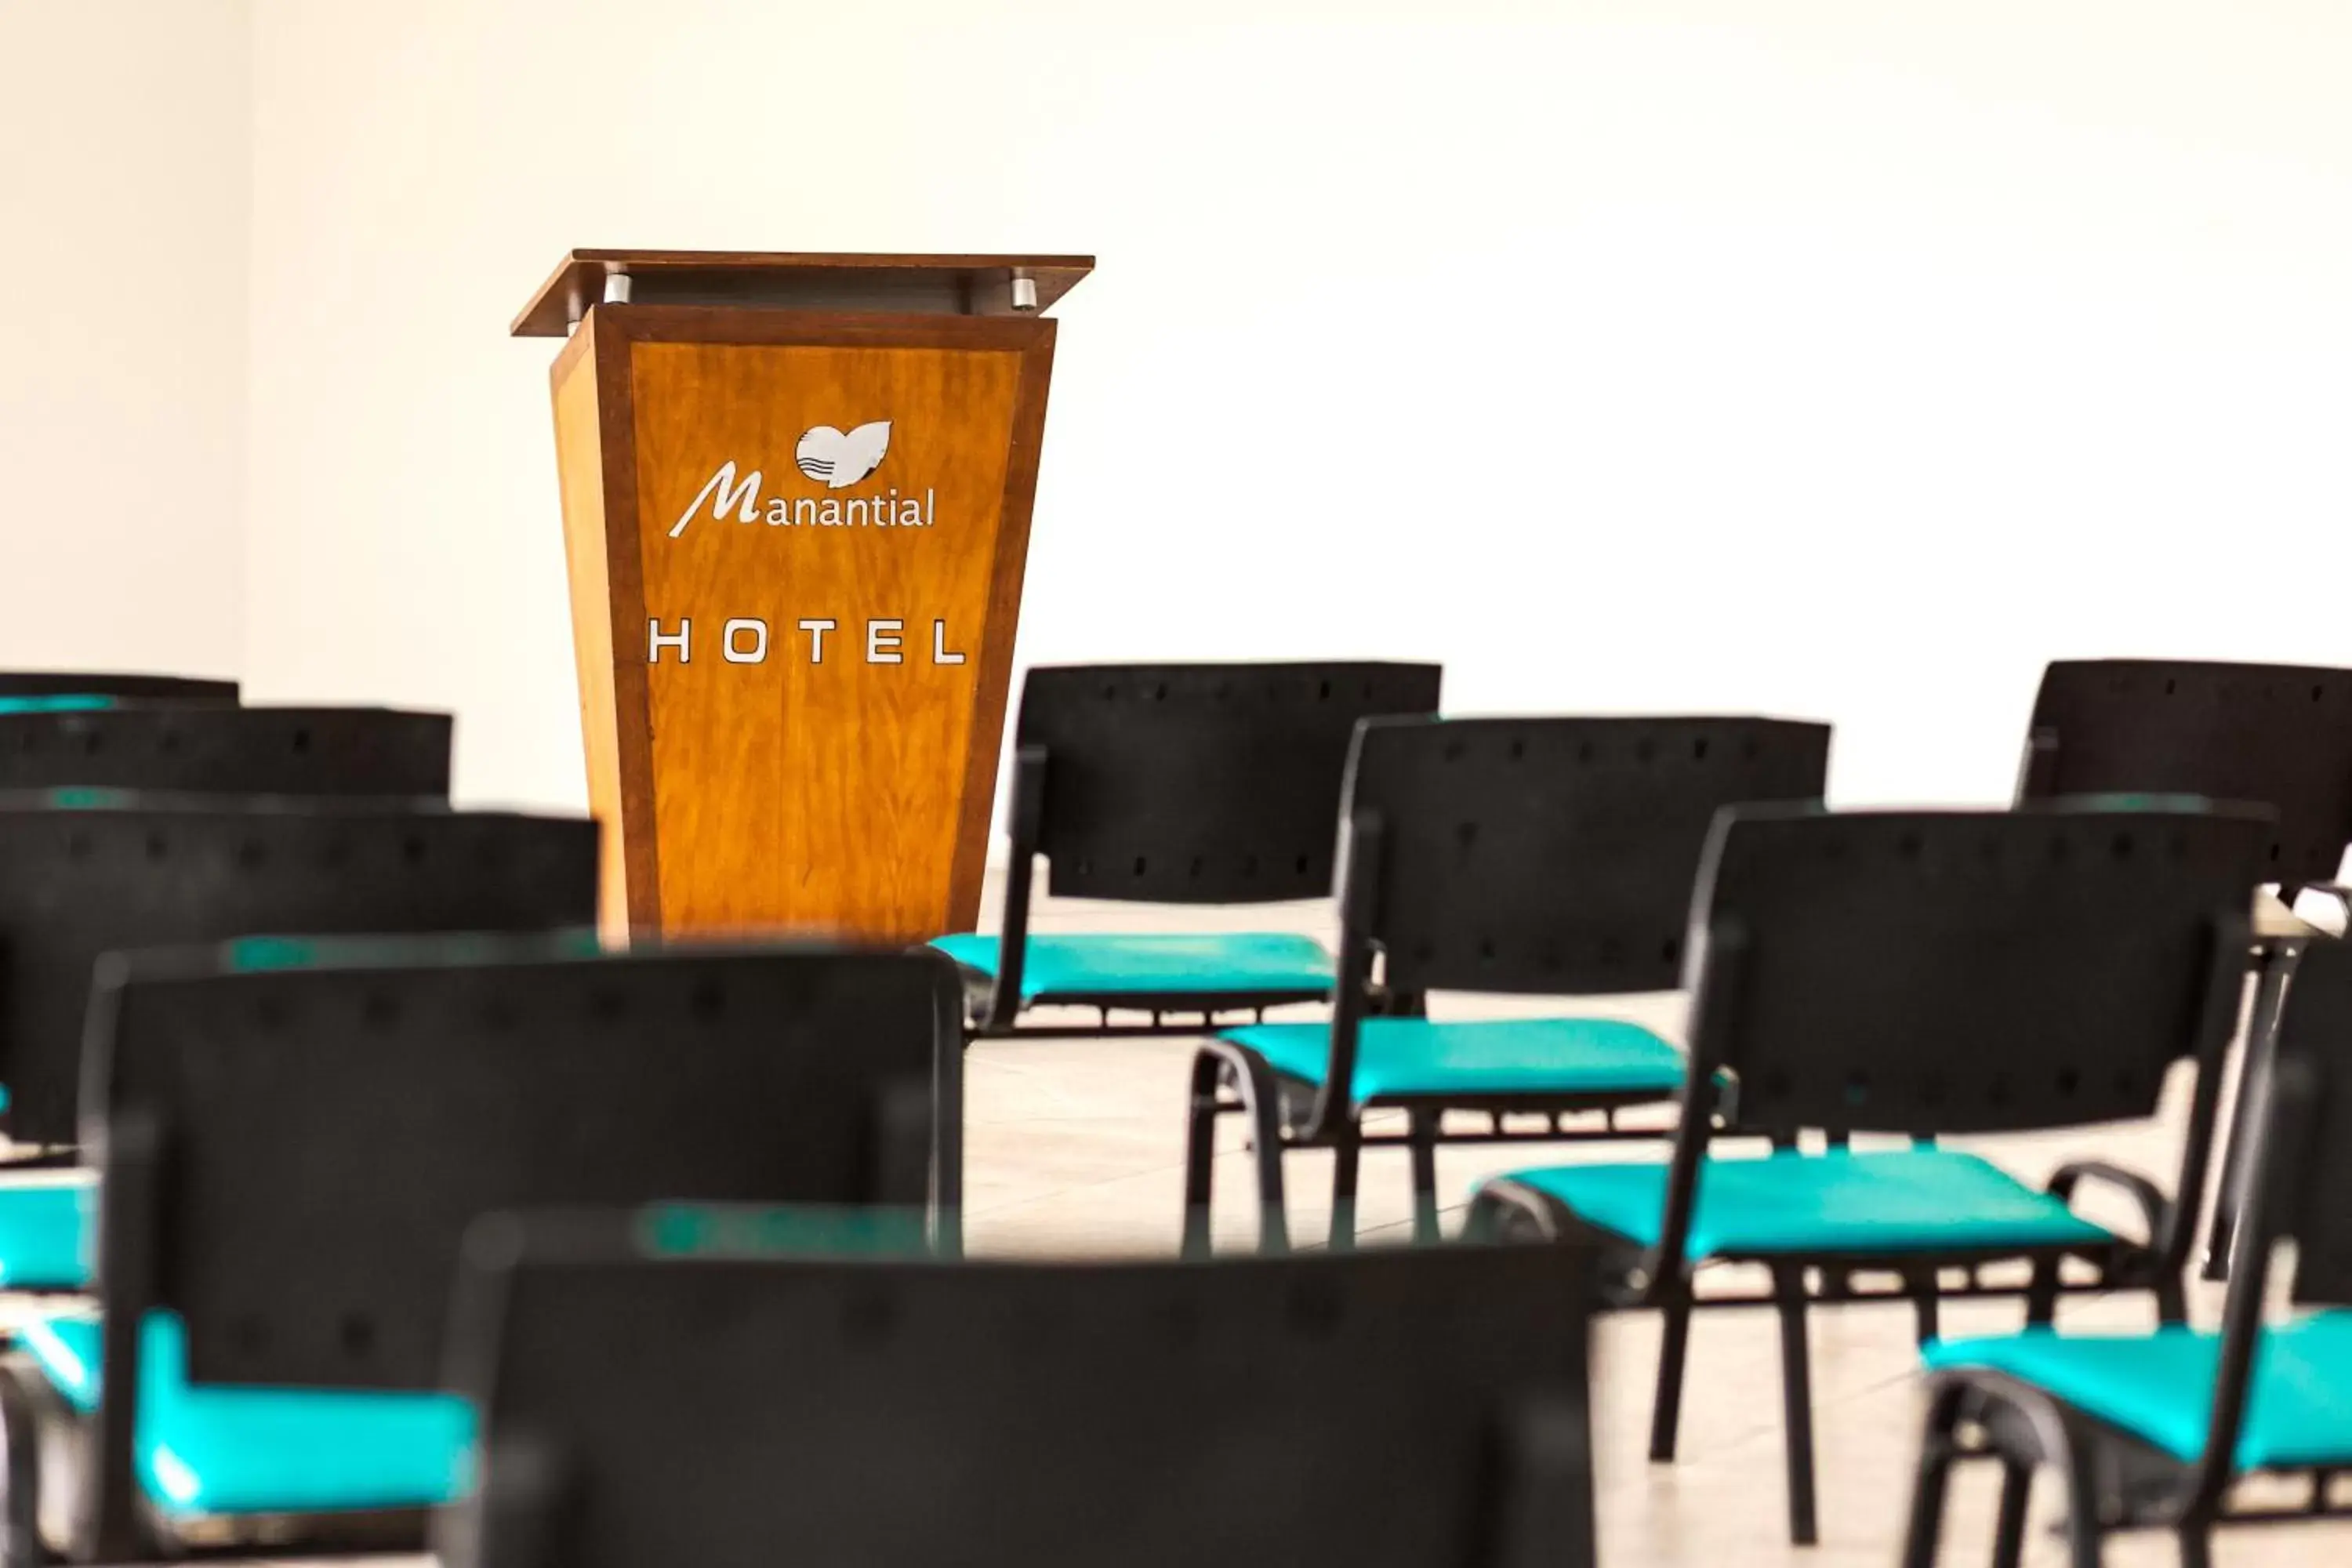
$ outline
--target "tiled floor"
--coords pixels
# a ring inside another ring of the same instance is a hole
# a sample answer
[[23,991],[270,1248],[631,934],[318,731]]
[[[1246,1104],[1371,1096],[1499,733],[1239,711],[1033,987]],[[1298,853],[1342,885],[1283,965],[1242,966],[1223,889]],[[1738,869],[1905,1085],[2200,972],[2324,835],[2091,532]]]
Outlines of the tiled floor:
[[[1787,1564],[1842,1568],[1894,1563],[1916,1450],[1919,1405],[1908,1309],[1867,1308],[1817,1314],[1812,1335],[1823,1541],[1810,1551],[1786,1545],[1776,1327],[1769,1314],[1744,1311],[1703,1315],[1694,1331],[1679,1463],[1653,1467],[1644,1458],[1657,1324],[1646,1314],[1615,1317],[1598,1331],[1595,1417],[1603,1568]],[[975,1251],[1031,1253],[1166,1252],[1175,1247],[1180,1221],[1182,1110],[1191,1041],[982,1041],[968,1055],[967,1237]],[[2038,1177],[2062,1158],[2094,1152],[2167,1177],[2177,1149],[2172,1117],[2163,1128],[2115,1130],[2083,1139],[1990,1139],[1979,1146],[2021,1173]],[[2352,1562],[2352,1525],[2295,1525],[2225,1532],[2216,1552],[2222,1564],[2333,1565]],[[1975,1565],[1990,1552],[1991,1479],[1966,1474],[1957,1488],[1945,1561]],[[1569,1146],[1444,1149],[1438,1159],[1441,1190],[1455,1205],[1478,1176],[1508,1163],[1579,1156]],[[1410,1220],[1402,1157],[1366,1159],[1360,1214],[1365,1230],[1402,1231]],[[1171,929],[1169,911],[1047,900],[1035,920],[1039,930]],[[1218,1236],[1223,1246],[1247,1246],[1255,1225],[1237,1131],[1230,1128],[1219,1171]],[[1302,1155],[1290,1171],[1293,1235],[1318,1237],[1328,1220],[1328,1161]],[[2076,1300],[2064,1321],[2129,1326],[2147,1321],[2143,1303]],[[1947,1308],[1947,1332],[1998,1331],[2017,1321],[2013,1304]],[[1251,912],[1249,926],[1328,933],[1321,906],[1287,906]],[[2116,1568],[2175,1562],[2166,1538],[2121,1538],[2108,1552]],[[1643,996],[1610,1005],[1672,1035],[1680,1022],[1676,998]],[[2045,1487],[2027,1552],[2030,1564],[2062,1562]],[[1233,910],[1180,921],[1194,929],[1236,924]],[[1437,1013],[1508,1010],[1439,997]],[[2219,1302],[2210,1292],[2197,1303],[2208,1321]]]

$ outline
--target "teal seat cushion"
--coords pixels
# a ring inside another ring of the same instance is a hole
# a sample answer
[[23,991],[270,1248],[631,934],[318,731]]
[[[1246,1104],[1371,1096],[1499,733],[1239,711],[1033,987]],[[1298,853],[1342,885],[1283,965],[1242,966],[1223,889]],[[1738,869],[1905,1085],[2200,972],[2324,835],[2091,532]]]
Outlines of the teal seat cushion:
[[[1811,1253],[1890,1254],[2041,1248],[2112,1244],[2114,1234],[2077,1215],[2058,1197],[2034,1190],[1978,1156],[1938,1148],[1879,1152],[1778,1152],[1757,1158],[1709,1158],[1702,1167],[1685,1257],[1692,1259]],[[1558,1199],[1587,1222],[1645,1247],[1656,1245],[1662,1227],[1667,1166],[1660,1163],[1570,1165],[1514,1173],[1507,1179]]]
[[[446,1394],[197,1384],[187,1382],[184,1332],[175,1313],[156,1312],[142,1326],[140,1349],[142,1395],[133,1440],[140,1483],[166,1511],[177,1516],[431,1507],[458,1498],[470,1482],[474,1418],[467,1402]],[[37,1320],[21,1331],[20,1341],[66,1401],[85,1414],[96,1410],[100,1398],[100,1321],[91,1314],[70,1314]]]
[[[1331,985],[1335,961],[1320,942],[1301,934],[1259,933],[1030,934],[1024,950],[1021,990],[1024,1002],[1059,995],[1117,996],[1327,993]],[[938,938],[932,944],[968,969],[992,977],[998,966],[1000,942],[995,934],[968,933]]]
[[[1680,1052],[1652,1031],[1626,1021],[1593,1018],[1547,1018],[1440,1022],[1421,1018],[1370,1018],[1360,1024],[1350,1099],[1356,1104],[1407,1096],[1456,1096],[1672,1094],[1685,1082],[1685,1062]],[[1221,1032],[1223,1037],[1257,1052],[1280,1076],[1320,1086],[1328,1070],[1329,1026],[1320,1022],[1252,1026]]]
[[79,1173],[74,1180],[0,1184],[0,1289],[72,1289],[87,1286],[91,1269],[84,1249],[89,1236],[96,1178]]
[[[2194,1462],[2203,1452],[2219,1358],[2219,1336],[2185,1328],[2168,1328],[2137,1336],[2082,1335],[2041,1329],[2004,1337],[1931,1342],[1923,1352],[1928,1367],[1940,1371],[1979,1370],[1998,1373],[2042,1390],[2094,1418],[2123,1430],[2184,1462]],[[2267,1329],[2261,1342],[2236,1455],[2238,1469],[2352,1466],[2352,1311],[2332,1310]]]
[[93,694],[67,693],[32,696],[0,697],[0,715],[105,710],[117,706],[115,698]]

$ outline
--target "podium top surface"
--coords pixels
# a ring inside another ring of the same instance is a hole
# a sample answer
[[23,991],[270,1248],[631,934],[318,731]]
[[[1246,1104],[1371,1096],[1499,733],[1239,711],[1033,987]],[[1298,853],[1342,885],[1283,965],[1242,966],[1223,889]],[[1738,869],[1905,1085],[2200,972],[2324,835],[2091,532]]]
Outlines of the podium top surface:
[[[948,255],[579,249],[570,251],[510,325],[511,336],[564,336],[584,310],[616,292],[632,303],[973,314],[1034,313],[1047,310],[1093,268],[1094,258],[1072,256]],[[1015,279],[1034,283],[1034,303],[1014,300]]]

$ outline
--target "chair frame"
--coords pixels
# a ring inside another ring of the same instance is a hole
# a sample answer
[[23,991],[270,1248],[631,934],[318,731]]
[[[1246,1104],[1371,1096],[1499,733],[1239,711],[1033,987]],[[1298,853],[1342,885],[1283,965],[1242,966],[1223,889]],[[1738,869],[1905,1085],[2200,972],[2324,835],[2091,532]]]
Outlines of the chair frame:
[[[1325,1003],[1333,995],[1331,983],[1288,990],[1056,992],[1024,998],[1036,859],[1045,852],[1053,735],[1074,736],[1082,759],[1101,757],[1101,738],[1086,717],[1079,682],[1088,696],[1150,695],[1222,703],[1237,686],[1244,700],[1304,700],[1309,682],[1318,687],[1309,710],[1333,702],[1349,731],[1367,714],[1434,712],[1442,686],[1442,667],[1409,661],[1317,659],[1169,664],[1111,664],[1041,667],[1031,671],[1023,691],[1007,822],[1009,863],[992,976],[966,973],[970,1038],[1192,1037],[1217,1026],[1220,1015],[1264,1019],[1267,1008]],[[1317,879],[1309,861],[1268,867],[1265,882],[1244,889],[1223,884],[1226,896],[1157,886],[1152,892],[1108,889],[1089,875],[1082,855],[1076,869],[1080,895],[1142,903],[1180,902],[1234,906],[1330,897],[1335,872]],[[1325,717],[1314,724],[1318,745],[1334,742],[1339,757],[1328,788],[1313,790],[1313,834],[1324,846],[1340,798],[1348,742]],[[1024,1011],[1033,1006],[1095,1008],[1096,1023],[1023,1023]],[[1277,813],[1292,829],[1294,815],[1307,808],[1285,774]],[[1244,706],[1230,710],[1239,736],[1251,734]],[[1149,1016],[1149,1023],[1112,1023],[1113,1013]]]
[[[2147,1244],[2120,1240],[2105,1247],[2005,1247],[1871,1255],[1840,1250],[1713,1255],[1700,1261],[1685,1258],[1707,1145],[1717,1131],[1717,1114],[1689,1115],[1691,1104],[1717,1105],[1716,1085],[1734,1038],[1749,934],[1738,920],[1718,916],[1707,927],[1692,1014],[1689,1071],[1670,1159],[1659,1242],[1645,1248],[1589,1221],[1551,1194],[1507,1178],[1487,1183],[1474,1204],[1468,1225],[1477,1234],[1576,1243],[1600,1247],[1613,1308],[1658,1310],[1665,1320],[1654,1403],[1650,1458],[1662,1462],[1675,1458],[1690,1321],[1698,1310],[1771,1307],[1780,1317],[1790,1540],[1802,1546],[1819,1541],[1807,1316],[1811,1307],[1909,1300],[1920,1342],[1937,1337],[1941,1300],[2022,1297],[2030,1324],[2052,1323],[2060,1296],[2147,1289],[2165,1324],[2186,1321],[2186,1271],[2218,1117],[2221,1063],[2230,1043],[2242,991],[2251,922],[2242,909],[2215,912],[2193,1103],[2173,1199],[2142,1175],[2103,1161],[2070,1162],[2054,1173],[2046,1190],[2066,1200],[2085,1184],[2108,1186],[2132,1200],[2149,1233]],[[1706,1263],[1761,1265],[1772,1274],[1769,1291],[1700,1295],[1695,1275]],[[2031,1268],[2021,1285],[1987,1279],[1986,1267],[2021,1261]],[[2069,1259],[2090,1267],[2091,1279],[2067,1279],[2061,1268]],[[1775,1137],[1775,1148],[1796,1148],[1794,1137]]]
[[2230,1494],[2240,1474],[2232,1461],[2252,1391],[2275,1245],[2284,1237],[2277,1218],[2281,1196],[2297,1182],[2311,1148],[2317,1093],[2308,1064],[2288,1060],[2271,1078],[2261,1172],[2248,1191],[2243,1220],[2244,1255],[2229,1285],[2206,1441],[2200,1458],[2189,1463],[2071,1407],[2043,1390],[2003,1374],[1957,1369],[1935,1376],[1905,1546],[1906,1568],[1931,1568],[1938,1549],[1950,1473],[1964,1459],[1999,1462],[2003,1479],[1994,1553],[1995,1568],[2015,1568],[2021,1559],[2032,1482],[2042,1466],[2060,1470],[2067,1499],[2066,1534],[2073,1568],[2098,1568],[2106,1534],[2131,1529],[2168,1528],[2176,1534],[2184,1568],[2210,1568],[2211,1531],[2218,1526],[2352,1518],[2352,1499],[2335,1496],[2336,1467],[2312,1466],[2270,1471],[2308,1478],[2307,1500],[2301,1507],[2232,1507]]
[[[2352,670],[2328,667],[2192,660],[2054,660],[2044,668],[2020,763],[2015,799],[2021,806],[2084,792],[2065,779],[2067,730],[2057,721],[2081,689],[2073,684],[2096,674],[2122,683],[2164,677],[2167,700],[2179,682],[2262,683],[2277,695],[2309,683],[2314,702],[2352,674]],[[2256,982],[2252,1020],[2245,1033],[2236,1107],[2251,1107],[2275,1055],[2278,1019],[2300,951],[2316,931],[2291,934],[2256,931]],[[2352,919],[2352,888],[2334,880],[2346,842],[2352,841],[2352,822],[2339,822],[2332,860],[2326,842],[2300,837],[2297,824],[2282,824],[2271,858],[2285,874],[2278,884],[2278,898],[2290,910],[2302,891],[2318,892],[2334,900]],[[2202,1277],[2210,1282],[2226,1279],[2242,1192],[2255,1160],[2242,1117],[2234,1109],[2203,1247]],[[2204,795],[2246,793],[2214,789],[2191,778],[2121,778],[2107,774],[2094,781],[2093,789],[2142,788]]]
[[[1424,1243],[1439,1236],[1434,1154],[1437,1145],[1654,1140],[1672,1135],[1670,1128],[1621,1124],[1621,1111],[1676,1103],[1673,1089],[1376,1095],[1359,1102],[1352,1083],[1364,1020],[1425,1015],[1424,975],[1390,973],[1394,959],[1374,963],[1398,931],[1383,895],[1397,844],[1410,842],[1378,805],[1363,797],[1368,750],[1383,732],[1470,742],[1490,726],[1508,737],[1510,758],[1553,730],[1580,737],[1580,766],[1601,737],[1632,738],[1635,755],[1646,764],[1659,734],[1684,728],[1698,744],[1697,755],[1724,731],[1763,726],[1819,745],[1819,754],[1802,758],[1811,792],[1825,778],[1830,732],[1825,724],[1759,716],[1517,716],[1492,719],[1381,718],[1359,721],[1340,808],[1343,818],[1336,894],[1339,930],[1327,1065],[1319,1085],[1285,1079],[1255,1049],[1230,1038],[1207,1039],[1196,1055],[1189,1091],[1183,1247],[1196,1257],[1210,1250],[1215,1131],[1221,1118],[1238,1113],[1248,1120],[1260,1213],[1259,1249],[1277,1252],[1288,1247],[1282,1158],[1292,1150],[1329,1147],[1336,1155],[1329,1245],[1353,1246],[1361,1152],[1402,1144],[1411,1153],[1413,1236]],[[1660,973],[1644,961],[1634,973],[1599,974],[1589,987],[1552,990],[1522,973],[1486,987],[1498,994],[1592,996],[1669,989],[1679,978],[1670,952]],[[1363,1115],[1375,1110],[1403,1112],[1402,1131],[1368,1131]],[[1678,945],[1687,888],[1678,885],[1668,893]],[[1447,1128],[1447,1111],[1485,1115],[1484,1127]],[[1700,801],[1719,810],[1720,792],[1708,791]],[[1440,970],[1431,988],[1445,988],[1450,972]],[[1458,751],[1446,743],[1439,754],[1450,762]],[[1791,792],[1781,799],[1819,799]]]
[[[1034,883],[1034,862],[1039,854],[1049,752],[1044,744],[1029,743],[1016,747],[1008,819],[1009,859],[998,940],[999,960],[993,977],[975,977],[966,984],[973,1018],[966,1031],[971,1038],[1101,1038],[1187,1037],[1213,1026],[1220,1014],[1248,1013],[1262,1021],[1267,1007],[1326,1002],[1329,991],[1201,993],[1057,993],[1024,1004],[1022,994]],[[1097,1024],[1020,1023],[1024,1007],[1034,1005],[1092,1006],[1101,1015]],[[1109,1016],[1114,1011],[1150,1013],[1150,1024],[1112,1024]],[[1182,1021],[1188,1015],[1199,1017],[1198,1026]]]
[[[1616,1117],[1624,1109],[1673,1103],[1672,1097],[1646,1091],[1571,1094],[1383,1096],[1355,1102],[1351,1089],[1361,1024],[1370,1016],[1421,1016],[1426,1005],[1422,994],[1387,990],[1373,980],[1375,890],[1381,883],[1386,829],[1377,812],[1352,815],[1339,903],[1341,923],[1328,1067],[1319,1086],[1283,1079],[1255,1049],[1217,1037],[1203,1042],[1194,1060],[1189,1091],[1183,1250],[1196,1258],[1209,1252],[1216,1123],[1226,1115],[1242,1114],[1249,1126],[1259,1207],[1259,1250],[1276,1254],[1289,1248],[1283,1161],[1293,1151],[1329,1147],[1336,1156],[1329,1246],[1352,1247],[1360,1158],[1366,1149],[1403,1145],[1411,1153],[1414,1238],[1433,1242],[1439,1235],[1434,1156],[1437,1145],[1613,1141],[1664,1137],[1664,1130],[1622,1127]],[[1407,1123],[1401,1132],[1369,1131],[1363,1125],[1364,1111],[1401,1109]],[[1443,1123],[1447,1110],[1486,1113],[1485,1129],[1448,1130]],[[1510,1125],[1506,1116],[1539,1115],[1540,1125]]]

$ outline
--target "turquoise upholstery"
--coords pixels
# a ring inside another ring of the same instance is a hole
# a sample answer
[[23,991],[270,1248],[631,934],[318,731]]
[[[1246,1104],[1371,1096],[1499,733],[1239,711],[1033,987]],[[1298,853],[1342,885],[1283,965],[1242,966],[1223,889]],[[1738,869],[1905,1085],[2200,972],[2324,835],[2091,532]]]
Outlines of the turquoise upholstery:
[[637,1212],[638,1246],[650,1256],[726,1256],[920,1257],[929,1250],[928,1215],[919,1208],[816,1205],[764,1206],[736,1205],[660,1204]]
[[28,713],[104,710],[116,707],[116,700],[106,695],[64,694],[0,698],[0,715]]
[[[470,1485],[474,1418],[467,1402],[445,1394],[191,1384],[187,1380],[184,1333],[176,1314],[151,1313],[141,1334],[142,1396],[133,1447],[140,1482],[166,1512],[176,1516],[430,1507],[455,1500]],[[85,1415],[98,1408],[101,1327],[95,1316],[78,1314],[37,1320],[22,1330],[20,1341],[67,1401]]]
[[85,1173],[71,1181],[0,1184],[0,1289],[74,1289],[89,1284],[90,1262],[84,1253],[95,1193],[95,1177]]
[[[1675,1047],[1646,1028],[1625,1021],[1596,1018],[1551,1018],[1436,1022],[1421,1018],[1370,1018],[1360,1024],[1350,1100],[1359,1105],[1391,1097],[1429,1096],[1672,1094],[1685,1082],[1686,1061]],[[1329,1029],[1324,1023],[1260,1025],[1223,1031],[1222,1037],[1256,1051],[1282,1077],[1320,1085],[1328,1070]]]
[[[2043,1390],[2092,1417],[2128,1433],[2187,1463],[2203,1453],[2219,1355],[2219,1336],[2183,1328],[2167,1328],[2138,1337],[2063,1334],[2045,1328],[1998,1338],[1931,1342],[1923,1352],[1931,1370],[1996,1372]],[[2256,1354],[2254,1376],[2235,1455],[2238,1469],[2352,1466],[2352,1311],[2332,1310],[2266,1330]]]
[[[1875,1254],[2017,1249],[2110,1244],[2115,1235],[2073,1213],[2060,1197],[2035,1191],[1979,1157],[1937,1147],[1881,1152],[1778,1152],[1753,1158],[1709,1158],[1702,1167],[1685,1257],[1692,1259],[1813,1253]],[[1552,1196],[1589,1222],[1647,1247],[1660,1239],[1666,1181],[1664,1163],[1570,1165],[1513,1173],[1507,1179]]]
[[[1163,995],[1325,993],[1331,987],[1334,960],[1325,948],[1311,937],[1285,933],[1172,934],[1167,933],[1042,935],[1031,933],[1024,952],[1021,990],[1023,1002],[1057,995]],[[931,944],[971,970],[991,977],[996,973],[1001,943],[995,934],[969,933],[939,938]]]

